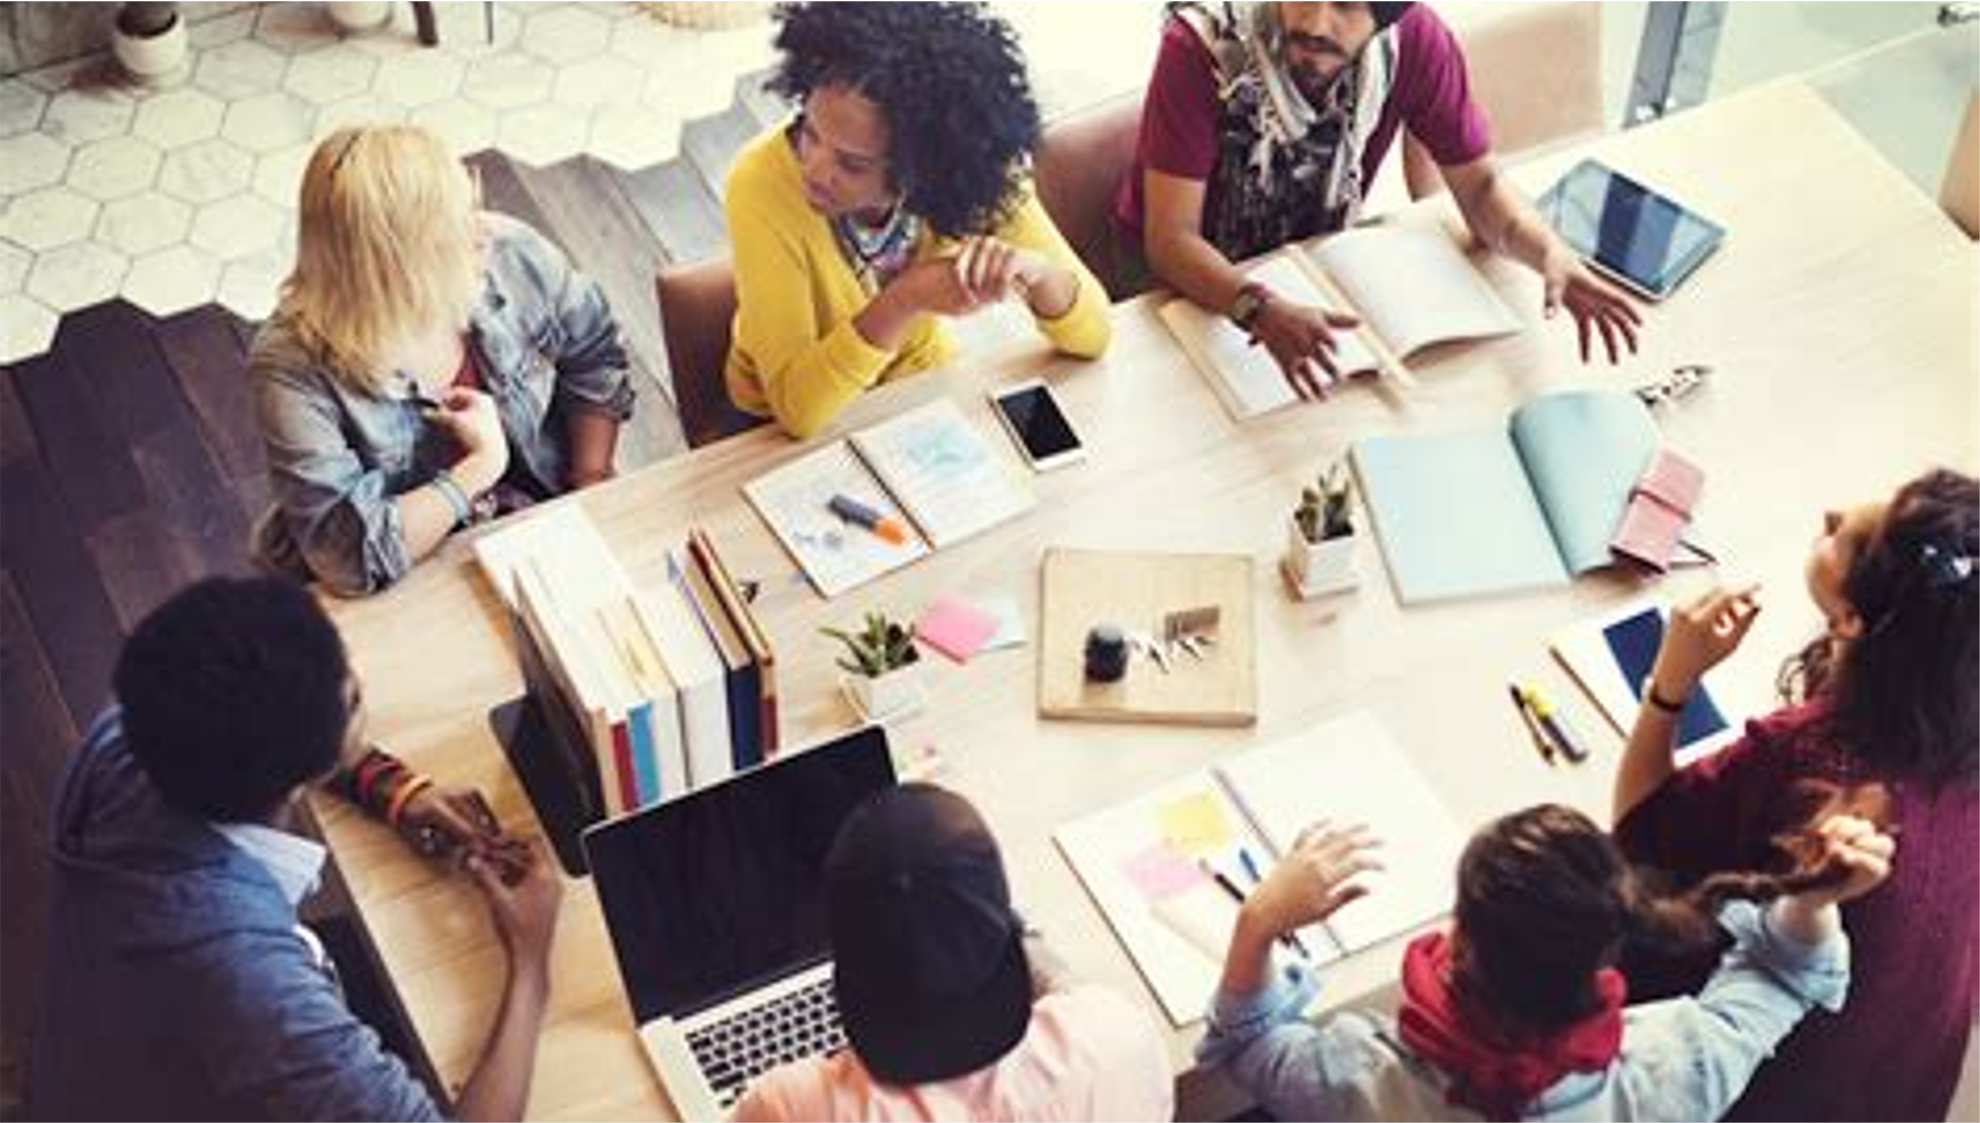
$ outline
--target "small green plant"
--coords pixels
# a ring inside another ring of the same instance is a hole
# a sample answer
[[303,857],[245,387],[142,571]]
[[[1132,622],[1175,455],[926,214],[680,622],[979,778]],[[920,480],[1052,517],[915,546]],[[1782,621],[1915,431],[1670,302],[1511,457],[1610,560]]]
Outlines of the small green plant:
[[917,662],[919,657],[913,642],[913,628],[890,620],[881,612],[866,612],[864,619],[864,627],[855,633],[832,627],[820,628],[821,633],[844,644],[850,656],[837,658],[838,665],[846,671],[870,678],[877,678],[888,672]]
[[1351,509],[1353,490],[1352,479],[1344,462],[1337,461],[1315,479],[1314,485],[1303,489],[1294,516],[1303,537],[1311,543],[1352,535],[1354,531]]

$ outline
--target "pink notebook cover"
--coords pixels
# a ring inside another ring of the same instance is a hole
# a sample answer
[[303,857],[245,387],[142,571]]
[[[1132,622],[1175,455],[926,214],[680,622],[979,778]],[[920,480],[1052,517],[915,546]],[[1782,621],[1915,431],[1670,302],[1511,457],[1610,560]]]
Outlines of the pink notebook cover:
[[966,602],[953,597],[944,597],[931,606],[916,625],[916,639],[923,644],[933,648],[958,663],[966,663],[999,629],[1000,623],[997,618]]

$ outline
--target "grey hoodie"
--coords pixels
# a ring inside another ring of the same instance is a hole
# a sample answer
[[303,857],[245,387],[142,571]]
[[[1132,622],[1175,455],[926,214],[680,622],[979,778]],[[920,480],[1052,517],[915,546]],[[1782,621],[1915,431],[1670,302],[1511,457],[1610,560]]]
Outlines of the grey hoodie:
[[41,1008],[29,1086],[30,1119],[442,1119],[426,1089],[349,1009],[296,930],[297,916],[266,868],[202,821],[165,805],[125,745],[118,709],[99,716],[68,769],[60,792],[52,843],[54,885]]

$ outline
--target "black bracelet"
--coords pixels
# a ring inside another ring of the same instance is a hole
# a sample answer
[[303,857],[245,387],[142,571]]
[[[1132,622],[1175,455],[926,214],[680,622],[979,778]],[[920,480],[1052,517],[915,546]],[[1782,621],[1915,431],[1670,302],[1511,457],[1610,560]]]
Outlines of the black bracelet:
[[1643,684],[1642,701],[1659,710],[1672,715],[1680,714],[1684,710],[1687,699],[1681,699],[1674,703],[1663,698],[1658,694],[1654,678],[1646,677]]

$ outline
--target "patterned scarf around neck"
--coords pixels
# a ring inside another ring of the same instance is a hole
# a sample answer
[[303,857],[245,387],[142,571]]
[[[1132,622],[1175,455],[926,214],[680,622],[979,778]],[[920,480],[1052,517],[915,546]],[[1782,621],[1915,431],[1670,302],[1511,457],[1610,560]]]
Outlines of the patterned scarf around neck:
[[1342,228],[1353,221],[1363,199],[1362,157],[1395,81],[1399,38],[1393,24],[1378,31],[1347,69],[1330,84],[1324,105],[1309,103],[1283,60],[1276,6],[1269,3],[1220,4],[1221,15],[1206,5],[1178,4],[1172,11],[1196,33],[1213,59],[1221,105],[1218,160],[1207,188],[1203,234],[1231,259],[1242,259],[1293,241]]

